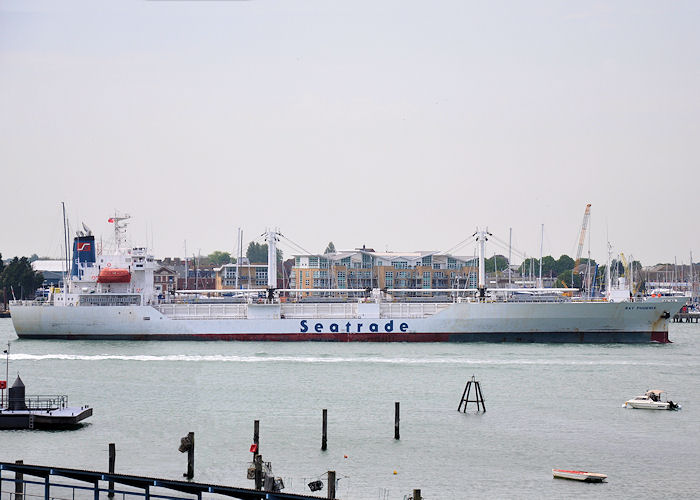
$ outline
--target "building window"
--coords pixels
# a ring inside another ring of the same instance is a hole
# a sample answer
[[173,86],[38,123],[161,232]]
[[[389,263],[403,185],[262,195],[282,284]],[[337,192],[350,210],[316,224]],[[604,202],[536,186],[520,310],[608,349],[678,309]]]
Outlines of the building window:
[[308,287],[310,282],[309,281],[307,278],[305,281],[305,286],[306,286]]
[[441,269],[441,264],[437,263],[434,263],[433,265],[433,269]]
[[394,268],[397,269],[406,269],[408,268],[408,264],[407,261],[398,261],[394,262]]

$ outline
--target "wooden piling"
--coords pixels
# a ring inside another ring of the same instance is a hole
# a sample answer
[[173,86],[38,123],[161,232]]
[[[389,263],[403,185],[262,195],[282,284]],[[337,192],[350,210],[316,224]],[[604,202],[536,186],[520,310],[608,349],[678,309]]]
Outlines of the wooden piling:
[[[114,474],[115,468],[115,462],[116,452],[115,443],[109,443],[109,452],[108,467],[108,471],[110,474]],[[114,495],[114,482],[110,480],[108,484],[108,497],[113,499]]]
[[260,456],[259,441],[259,420],[254,420],[254,431],[253,442],[255,446],[255,450],[253,458],[254,462],[255,470],[255,490],[262,490],[262,457]]
[[321,450],[326,452],[327,448],[327,409],[323,409],[322,412],[322,437]]
[[[23,500],[23,485],[24,487],[23,478],[23,473],[19,472],[15,472],[15,500]],[[16,460],[15,463],[18,464],[23,464],[23,460]]]
[[181,438],[181,443],[179,449],[181,453],[188,452],[188,461],[187,472],[182,475],[188,479],[188,480],[192,480],[194,476],[194,457],[195,445],[194,432],[189,432],[187,436]]
[[399,441],[400,437],[400,402],[395,402],[395,413],[394,434],[394,439]]
[[191,441],[191,446],[188,452],[188,462],[187,475],[187,479],[190,480],[194,477],[194,455],[195,445],[194,432],[189,432],[188,435]]
[[336,484],[336,472],[334,471],[328,471],[328,494],[327,498],[330,499],[335,500],[336,496],[336,492],[335,488]]
[[414,489],[413,491],[412,500],[422,500],[421,494],[421,490],[419,489]]

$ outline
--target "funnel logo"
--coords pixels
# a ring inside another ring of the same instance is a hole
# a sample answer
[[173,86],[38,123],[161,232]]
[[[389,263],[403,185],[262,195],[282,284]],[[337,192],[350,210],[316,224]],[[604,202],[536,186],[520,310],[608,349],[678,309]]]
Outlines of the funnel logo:
[[77,250],[80,252],[86,251],[90,251],[91,249],[91,243],[89,242],[80,242],[78,243],[77,244]]

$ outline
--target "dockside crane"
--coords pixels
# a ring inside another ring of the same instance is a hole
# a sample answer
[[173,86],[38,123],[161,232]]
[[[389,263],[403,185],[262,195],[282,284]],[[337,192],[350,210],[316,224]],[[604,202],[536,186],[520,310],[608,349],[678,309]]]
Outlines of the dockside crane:
[[574,274],[576,269],[580,263],[582,251],[585,239],[585,237],[589,221],[590,215],[591,204],[590,203],[586,205],[582,223],[581,228],[574,266],[572,270],[572,288],[574,281]]

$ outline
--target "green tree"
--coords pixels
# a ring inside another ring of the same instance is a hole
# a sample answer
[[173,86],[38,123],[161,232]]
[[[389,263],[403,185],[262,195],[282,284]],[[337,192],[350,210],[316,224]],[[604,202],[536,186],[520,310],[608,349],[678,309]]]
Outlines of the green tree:
[[4,262],[2,258],[2,253],[0,253],[0,275],[1,277],[4,267]]
[[324,254],[335,253],[336,251],[336,249],[333,242],[331,242],[333,241],[329,242],[325,250],[324,249]]
[[[246,252],[246,256],[250,263],[268,263],[268,245],[265,243],[262,244],[254,242],[250,242]],[[283,259],[283,254],[281,250],[277,248],[277,260],[279,264]]]
[[555,269],[557,276],[566,271],[574,268],[575,263],[574,259],[565,254],[560,256],[556,263]]
[[559,274],[555,283],[555,288],[581,288],[582,280],[582,276],[577,274],[572,274],[571,270],[566,270]]
[[223,252],[217,250],[208,255],[207,258],[210,262],[212,264],[219,267],[225,264],[231,263],[235,263],[235,259],[232,259],[229,252]]
[[246,256],[251,263],[267,263],[268,245],[254,242],[250,242],[246,252]]
[[[507,271],[508,266],[508,262],[505,256],[499,255],[494,255],[494,256],[485,260],[485,268],[486,272],[493,272],[495,268],[499,272],[503,271]],[[495,261],[495,267],[494,269],[494,259]]]
[[16,257],[4,268],[0,277],[0,288],[8,290],[12,297],[12,290],[17,298],[33,297],[36,289],[40,287],[43,282],[43,274],[34,272],[27,257],[20,258]]
[[556,265],[557,261],[551,256],[546,256],[542,258],[542,268],[543,276],[550,276],[550,274],[556,275]]

